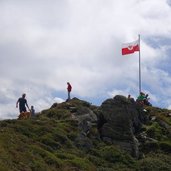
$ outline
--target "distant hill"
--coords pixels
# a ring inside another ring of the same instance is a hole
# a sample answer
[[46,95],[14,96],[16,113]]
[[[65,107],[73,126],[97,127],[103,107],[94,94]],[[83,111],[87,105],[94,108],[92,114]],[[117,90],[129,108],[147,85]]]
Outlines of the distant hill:
[[67,102],[53,104],[50,108],[42,111],[32,118],[23,120],[8,120],[0,121],[0,171],[171,171],[171,110],[164,109],[148,106],[141,106],[123,96],[118,95],[113,98],[105,100],[100,107],[92,105],[88,102],[74,98]]

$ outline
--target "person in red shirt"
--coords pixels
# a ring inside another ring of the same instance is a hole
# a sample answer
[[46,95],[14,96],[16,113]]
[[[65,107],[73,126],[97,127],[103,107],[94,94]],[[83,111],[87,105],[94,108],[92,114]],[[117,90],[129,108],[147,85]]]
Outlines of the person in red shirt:
[[68,99],[66,100],[70,100],[70,93],[72,89],[72,87],[70,83],[68,81],[67,83],[67,87],[68,95]]

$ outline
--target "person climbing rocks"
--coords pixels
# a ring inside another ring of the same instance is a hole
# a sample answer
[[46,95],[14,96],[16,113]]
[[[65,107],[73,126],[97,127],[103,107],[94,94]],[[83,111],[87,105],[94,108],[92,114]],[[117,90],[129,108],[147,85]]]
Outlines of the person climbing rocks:
[[142,92],[140,92],[140,94],[137,99],[136,102],[142,105],[152,106],[152,105],[149,101],[150,98],[148,97],[149,95]]
[[152,106],[152,105],[149,101],[150,99],[148,94],[146,94],[144,100],[144,104],[148,106]]
[[133,103],[135,102],[134,98],[130,96],[132,95],[129,94],[128,96],[128,100]]
[[18,103],[19,105],[19,111],[20,113],[25,112],[27,112],[26,106],[28,109],[29,110],[30,110],[29,107],[27,103],[27,101],[25,97],[26,97],[26,94],[25,93],[21,95],[23,96],[19,98],[16,103],[16,108],[18,108]]
[[128,96],[128,99],[132,98],[131,97],[130,93]]
[[139,96],[137,98],[136,102],[137,102],[142,105],[144,105],[145,95],[143,92],[140,92]]
[[70,100],[70,95],[72,88],[71,84],[68,82],[67,83],[67,87],[68,95],[68,99],[66,100]]

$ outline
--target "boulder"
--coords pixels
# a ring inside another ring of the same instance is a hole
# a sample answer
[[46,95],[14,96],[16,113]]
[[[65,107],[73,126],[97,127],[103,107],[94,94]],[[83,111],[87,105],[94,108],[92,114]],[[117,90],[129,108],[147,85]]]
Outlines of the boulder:
[[139,156],[139,150],[138,148],[139,144],[137,139],[134,135],[141,129],[142,123],[146,120],[145,113],[142,107],[136,104],[135,102],[131,101],[125,97],[120,95],[118,95],[114,97],[115,98],[105,100],[100,107],[98,118],[98,126],[101,138],[101,139],[105,140],[106,138],[109,142],[109,139],[114,144],[118,145],[123,149],[129,152],[134,156],[138,158]]
[[[91,140],[88,138],[90,133],[92,132],[91,130],[95,127],[97,130],[97,117],[95,113],[89,108],[85,106],[80,106],[82,107],[78,107],[77,110],[74,115],[76,120],[78,121],[79,134],[76,140],[76,145],[79,147],[83,148],[84,150],[88,150],[92,148],[93,147],[92,143],[93,144]],[[96,135],[93,135],[95,139],[101,139],[98,133],[98,131]]]

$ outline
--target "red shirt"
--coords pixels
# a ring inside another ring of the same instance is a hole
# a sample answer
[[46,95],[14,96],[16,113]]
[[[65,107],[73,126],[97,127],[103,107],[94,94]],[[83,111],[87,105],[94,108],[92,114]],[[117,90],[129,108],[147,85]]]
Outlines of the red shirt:
[[72,88],[72,87],[69,83],[67,88],[68,92],[71,92]]

